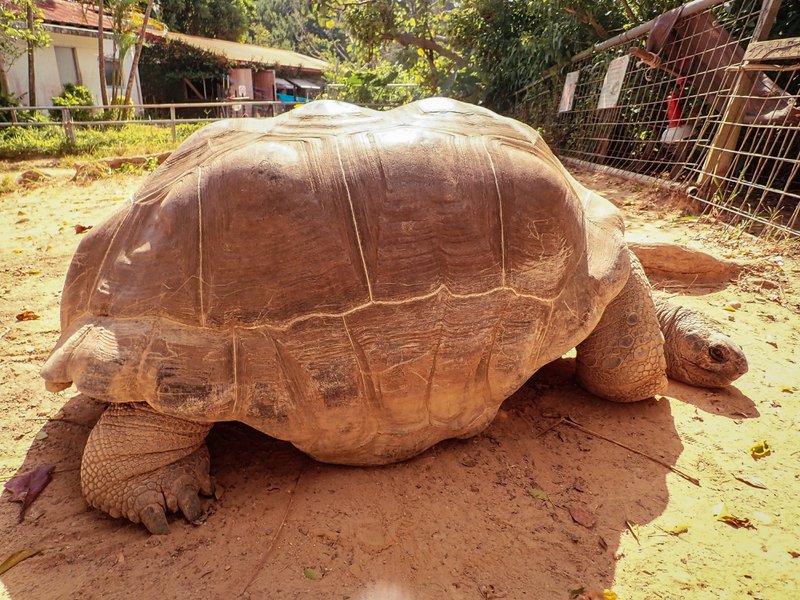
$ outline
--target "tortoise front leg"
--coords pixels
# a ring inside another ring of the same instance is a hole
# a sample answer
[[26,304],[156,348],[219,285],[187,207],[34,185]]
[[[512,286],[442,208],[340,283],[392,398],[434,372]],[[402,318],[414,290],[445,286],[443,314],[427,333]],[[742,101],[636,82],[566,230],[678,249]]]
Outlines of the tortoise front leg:
[[81,468],[81,482],[82,490],[89,504],[108,513],[113,517],[125,517],[134,522],[142,522],[151,533],[164,535],[170,533],[165,510],[176,512],[179,508],[189,521],[196,521],[204,514],[197,492],[212,495],[213,487],[209,472],[210,459],[204,440],[212,425],[192,422],[158,413],[145,404],[111,404],[91,432],[84,453]]
[[664,340],[652,297],[650,286],[643,269],[637,258],[630,252],[631,268],[627,283],[614,300],[607,306],[599,323],[589,337],[577,346],[576,369],[578,377],[585,389],[605,399],[620,402],[630,402],[642,400],[664,392],[667,386]]

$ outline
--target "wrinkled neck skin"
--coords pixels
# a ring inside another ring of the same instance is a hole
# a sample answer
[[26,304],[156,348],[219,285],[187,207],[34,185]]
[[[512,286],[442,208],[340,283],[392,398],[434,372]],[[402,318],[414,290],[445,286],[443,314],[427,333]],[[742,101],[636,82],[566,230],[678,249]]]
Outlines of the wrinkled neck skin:
[[749,370],[747,361],[741,348],[698,312],[661,299],[655,299],[655,305],[665,342],[664,350],[667,362],[667,375],[671,378],[699,387],[717,388],[726,386]]

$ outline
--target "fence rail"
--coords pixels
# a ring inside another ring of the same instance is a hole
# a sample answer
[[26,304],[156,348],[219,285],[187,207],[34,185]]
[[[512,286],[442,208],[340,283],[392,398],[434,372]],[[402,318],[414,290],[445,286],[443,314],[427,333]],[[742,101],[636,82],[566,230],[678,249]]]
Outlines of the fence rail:
[[569,159],[680,187],[708,210],[723,214],[756,230],[800,236],[800,78],[800,38],[768,41],[769,33],[781,5],[780,0],[696,0],[574,57],[568,73],[543,79],[526,91],[543,109],[533,116],[558,154]]
[[[0,107],[0,129],[11,127],[61,127],[69,140],[75,144],[75,128],[95,126],[121,126],[133,124],[140,124],[170,127],[173,142],[177,141],[176,125],[181,124],[208,122],[237,117],[270,117],[275,116],[295,106],[292,102],[237,99],[233,100],[206,102],[114,105],[74,106],[65,107],[51,106],[36,106]],[[61,120],[26,120],[32,113],[41,114],[58,114]],[[101,118],[85,120],[77,120],[73,117],[75,113],[82,115],[92,114],[117,116],[122,118]],[[196,115],[198,111],[204,111],[203,116],[186,116],[186,111]]]

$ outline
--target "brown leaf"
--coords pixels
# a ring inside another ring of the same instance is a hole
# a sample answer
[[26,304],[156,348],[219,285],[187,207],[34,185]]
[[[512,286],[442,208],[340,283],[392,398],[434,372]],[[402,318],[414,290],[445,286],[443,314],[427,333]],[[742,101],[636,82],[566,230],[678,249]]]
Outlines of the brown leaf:
[[25,474],[14,477],[5,483],[5,489],[11,492],[8,501],[22,502],[22,507],[20,511],[19,520],[21,521],[27,508],[29,507],[51,480],[54,469],[54,465],[43,465]]
[[40,316],[34,312],[27,309],[16,315],[16,321],[39,320]]
[[74,227],[75,231],[76,234],[80,234],[92,229],[93,225],[85,226],[80,224],[76,224]]
[[734,478],[739,481],[744,483],[752,487],[760,489],[768,489],[761,479],[755,476],[747,475],[744,473],[740,473],[738,474],[734,474]]
[[578,507],[569,507],[568,509],[573,521],[587,528],[593,528],[598,520],[595,514],[585,509]]

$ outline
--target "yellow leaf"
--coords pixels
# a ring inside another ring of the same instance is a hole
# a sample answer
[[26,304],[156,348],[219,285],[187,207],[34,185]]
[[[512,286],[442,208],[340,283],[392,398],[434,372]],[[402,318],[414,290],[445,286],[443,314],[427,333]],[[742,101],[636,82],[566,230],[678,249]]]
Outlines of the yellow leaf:
[[616,593],[610,590],[604,588],[603,593],[603,600],[617,600],[618,596]]
[[422,48],[418,48],[417,51],[418,54],[423,57],[425,56],[425,53],[423,49]]
[[731,312],[735,312],[736,310],[735,308],[729,305],[727,305],[723,307],[723,310]]
[[755,528],[750,522],[748,518],[740,517],[729,512],[724,502],[716,506],[716,519],[730,525],[735,528],[742,528],[753,529]]
[[24,550],[13,553],[0,564],[0,574],[4,573],[15,566],[19,563],[41,552],[40,548],[35,550]]
[[664,528],[664,531],[672,535],[679,535],[688,532],[688,524],[684,522],[680,522],[682,523],[677,523],[671,526]]
[[325,24],[326,28],[331,29],[333,29],[335,26],[335,21],[332,19],[328,19]]
[[751,456],[755,459],[759,459],[767,456],[771,454],[771,450],[767,441],[764,441],[755,445],[750,448],[750,452]]

